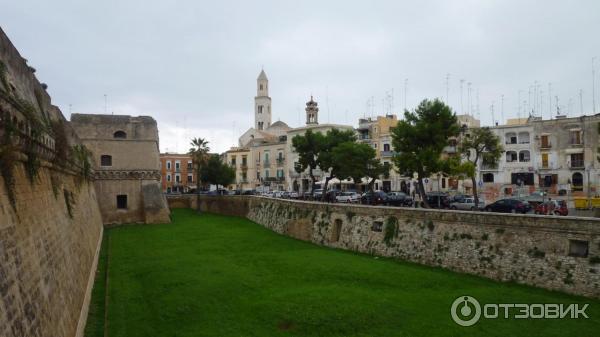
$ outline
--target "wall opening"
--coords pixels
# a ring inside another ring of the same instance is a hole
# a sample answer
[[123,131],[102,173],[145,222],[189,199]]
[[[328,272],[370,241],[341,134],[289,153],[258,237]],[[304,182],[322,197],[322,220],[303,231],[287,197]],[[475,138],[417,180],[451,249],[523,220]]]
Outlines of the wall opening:
[[112,166],[112,156],[108,155],[101,155],[100,160],[100,165],[103,166]]
[[342,227],[342,223],[343,223],[341,219],[336,219],[334,222],[333,231],[332,235],[331,242],[338,242],[340,237]]
[[381,221],[374,221],[371,230],[377,232],[382,232],[383,226],[383,222]]
[[117,204],[117,208],[120,209],[127,209],[127,195],[117,195],[116,198]]
[[569,256],[576,257],[582,257],[584,258],[588,256],[589,250],[589,243],[588,241],[578,240],[569,240]]

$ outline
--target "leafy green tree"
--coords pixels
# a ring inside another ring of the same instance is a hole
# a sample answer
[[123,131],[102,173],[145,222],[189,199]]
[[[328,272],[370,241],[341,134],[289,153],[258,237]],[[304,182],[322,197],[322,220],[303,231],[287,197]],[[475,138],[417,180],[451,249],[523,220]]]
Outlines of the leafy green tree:
[[311,195],[314,194],[316,183],[316,179],[314,172],[318,165],[318,156],[324,145],[324,135],[320,133],[316,133],[309,129],[302,135],[297,135],[291,139],[294,150],[298,153],[299,158],[298,163],[295,167],[296,172],[301,173],[307,170],[311,180]]
[[193,166],[195,170],[196,176],[196,191],[197,199],[196,197],[198,211],[200,210],[199,205],[200,207],[200,185],[201,181],[200,176],[200,172],[201,168],[205,165],[208,159],[210,149],[208,145],[209,142],[203,138],[192,138],[190,145],[192,146],[188,152],[188,153],[192,158]]
[[344,142],[332,149],[331,153],[332,161],[336,167],[336,176],[341,179],[345,179],[352,178],[355,183],[359,183],[365,176],[368,180],[368,187],[371,191],[375,180],[381,176],[389,174],[389,166],[381,164],[376,157],[376,152],[369,144],[350,142]]
[[449,138],[459,135],[459,127],[456,116],[448,106],[438,99],[432,101],[424,99],[413,112],[405,111],[404,120],[399,121],[396,127],[392,129],[392,144],[396,153],[393,160],[397,170],[401,175],[412,176],[416,171],[418,180],[417,189],[423,200],[425,206],[429,207],[425,195],[423,179],[441,171],[447,166],[446,160],[441,156],[444,148],[448,145]]
[[[321,148],[317,155],[317,164],[321,169],[322,171],[330,173],[325,178],[325,185],[324,192],[326,192],[330,180],[338,177],[338,173],[341,167],[347,163],[340,160],[333,155],[333,152],[339,145],[344,144],[348,146],[347,144],[357,145],[356,140],[356,136],[353,130],[341,130],[333,128],[335,129],[328,130],[323,139],[323,143]],[[322,199],[325,200],[327,193],[323,193]]]
[[225,163],[223,163],[219,155],[214,154],[209,156],[209,157],[205,164],[200,169],[200,178],[202,181],[210,184],[226,186],[233,183],[235,180],[235,172],[234,168]]
[[463,163],[463,169],[458,171],[463,171],[471,180],[473,187],[473,193],[476,206],[479,201],[478,196],[476,178],[476,167],[480,160],[483,165],[488,165],[493,166],[497,165],[500,158],[504,150],[499,137],[492,132],[488,127],[472,129],[469,134],[462,139],[459,147],[459,151],[465,159],[469,169],[464,169],[465,167]]

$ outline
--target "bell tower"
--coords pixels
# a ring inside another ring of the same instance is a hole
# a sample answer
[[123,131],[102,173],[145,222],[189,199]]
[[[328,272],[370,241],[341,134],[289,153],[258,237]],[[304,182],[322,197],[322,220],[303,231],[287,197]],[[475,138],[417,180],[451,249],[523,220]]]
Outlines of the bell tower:
[[257,95],[255,98],[255,124],[254,128],[257,130],[264,130],[268,128],[271,124],[271,99],[268,93],[268,79],[263,69],[261,71],[257,79]]
[[318,110],[319,112],[318,104],[317,102],[313,100],[313,96],[311,94],[311,98],[310,101],[306,103],[306,109],[305,107],[306,115],[306,125],[314,125],[318,124]]

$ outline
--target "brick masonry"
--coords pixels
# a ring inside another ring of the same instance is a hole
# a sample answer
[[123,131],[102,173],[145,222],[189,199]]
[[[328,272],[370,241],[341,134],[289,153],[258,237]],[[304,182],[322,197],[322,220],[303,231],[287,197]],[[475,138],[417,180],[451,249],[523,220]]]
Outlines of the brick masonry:
[[[276,232],[321,245],[400,259],[481,276],[501,281],[511,281],[543,288],[600,299],[600,219],[587,218],[522,215],[383,207],[337,204],[328,204],[243,196],[231,196],[221,197],[201,196],[200,209],[204,211],[245,217]],[[169,203],[177,207],[196,207],[196,197],[185,197],[169,198]],[[572,256],[571,251],[587,246],[587,257]]]
[[[8,199],[3,180],[0,176],[0,337],[49,336],[53,337],[70,336],[81,336],[85,323],[99,246],[102,236],[102,221],[93,184],[82,181],[70,174],[50,168],[50,164],[44,163],[37,180],[32,184],[28,179],[21,164],[16,165],[15,174],[16,208],[12,207]],[[72,218],[68,210],[66,198],[70,198]]]

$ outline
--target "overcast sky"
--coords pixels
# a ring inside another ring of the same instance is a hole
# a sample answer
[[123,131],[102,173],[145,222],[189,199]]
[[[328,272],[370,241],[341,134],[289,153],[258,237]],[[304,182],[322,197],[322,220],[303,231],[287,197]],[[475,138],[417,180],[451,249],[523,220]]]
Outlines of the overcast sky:
[[[239,135],[253,124],[253,100],[256,93],[256,78],[263,66],[268,76],[273,106],[273,122],[280,119],[293,127],[304,123],[304,104],[312,93],[321,106],[320,121],[357,125],[359,117],[393,112],[401,115],[404,108],[413,109],[423,98],[445,97],[448,82],[448,101],[457,113],[472,113],[486,125],[492,124],[492,103],[496,120],[528,115],[532,109],[546,118],[550,117],[549,82],[552,98],[552,115],[556,115],[556,95],[563,112],[573,116],[581,115],[580,96],[581,91],[584,114],[592,114],[592,57],[600,55],[600,1],[593,1],[348,1],[159,1],[151,0],[55,1],[1,0],[0,24],[24,57],[36,68],[38,78],[49,85],[49,94],[67,117],[70,111],[84,113],[104,113],[106,93],[108,113],[153,116],[159,123],[161,151],[187,151],[190,137],[207,137],[213,150],[221,152],[236,142]],[[596,62],[596,110],[600,111],[600,57]],[[463,85],[461,105],[461,78]]]

